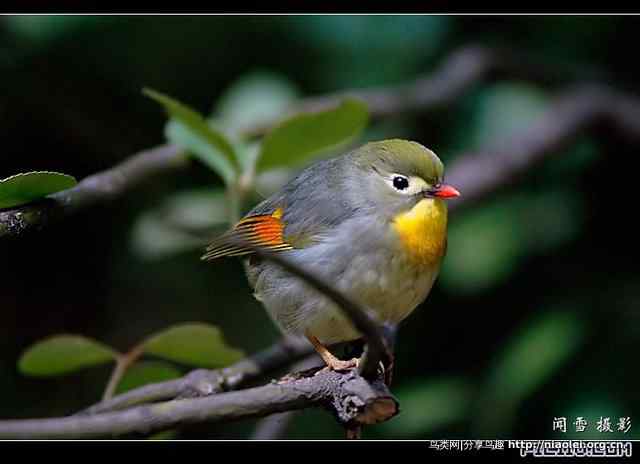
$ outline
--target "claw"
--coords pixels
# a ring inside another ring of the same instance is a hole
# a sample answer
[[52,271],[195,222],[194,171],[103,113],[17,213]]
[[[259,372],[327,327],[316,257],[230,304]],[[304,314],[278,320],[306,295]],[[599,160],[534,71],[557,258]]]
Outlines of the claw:
[[330,358],[325,360],[329,369],[336,371],[344,371],[359,367],[358,366],[359,362],[359,358],[354,358],[350,360],[346,361],[338,359],[334,357],[333,359]]
[[347,361],[341,360],[336,357],[323,345],[319,342],[317,338],[307,331],[306,336],[314,348],[324,361],[329,369],[336,371],[343,371],[352,369],[357,367],[360,359],[354,358]]

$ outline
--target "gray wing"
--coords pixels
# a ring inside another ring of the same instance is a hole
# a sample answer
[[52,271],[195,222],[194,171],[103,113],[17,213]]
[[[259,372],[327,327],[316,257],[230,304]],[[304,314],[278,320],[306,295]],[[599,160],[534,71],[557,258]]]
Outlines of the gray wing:
[[325,231],[338,225],[354,214],[356,208],[348,204],[345,196],[347,189],[343,182],[345,165],[343,156],[317,162],[305,169],[280,190],[256,206],[246,216],[269,214],[278,208],[282,208],[283,214],[282,219],[285,225],[284,234],[286,240],[296,248],[304,247],[308,241],[313,241],[319,239]]
[[242,256],[253,254],[239,245],[236,239],[241,239],[273,251],[288,251],[304,248],[320,240],[327,231],[341,223],[353,213],[353,209],[346,206],[351,202],[345,201],[345,186],[342,180],[345,176],[342,170],[345,165],[342,157],[317,162],[305,169],[280,190],[256,206],[231,229],[211,242],[202,258],[208,261],[227,256]]

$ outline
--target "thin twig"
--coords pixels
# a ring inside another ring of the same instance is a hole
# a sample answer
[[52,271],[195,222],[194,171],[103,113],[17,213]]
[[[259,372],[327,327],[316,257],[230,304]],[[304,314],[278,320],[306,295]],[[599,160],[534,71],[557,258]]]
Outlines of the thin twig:
[[144,352],[144,347],[142,344],[135,347],[128,352],[119,356],[116,361],[116,363],[108,382],[103,394],[102,401],[110,400],[113,396],[122,378],[128,369]]

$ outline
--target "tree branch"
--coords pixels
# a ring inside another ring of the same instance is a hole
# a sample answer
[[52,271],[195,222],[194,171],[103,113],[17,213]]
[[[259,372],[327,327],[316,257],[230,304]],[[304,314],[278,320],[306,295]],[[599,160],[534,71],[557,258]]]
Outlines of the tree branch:
[[[354,370],[344,373],[315,369],[297,374],[290,374],[276,383],[239,392],[219,393],[228,388],[232,388],[270,367],[292,358],[292,351],[298,354],[309,351],[309,343],[304,349],[288,340],[231,367],[217,371],[197,370],[178,380],[149,385],[100,403],[78,414],[68,418],[0,421],[0,438],[78,438],[152,431],[198,420],[232,420],[247,417],[258,417],[273,413],[321,405],[333,411],[337,419],[351,430],[366,424],[372,424],[389,419],[398,412],[397,401],[391,396],[384,381],[384,373],[377,370],[378,361],[388,352],[381,329],[365,310],[321,280],[282,257],[243,243],[244,247],[253,251],[262,258],[273,262],[302,279],[342,308],[355,326],[366,338],[369,348],[369,354],[363,370],[368,376],[366,380]],[[169,398],[178,398],[171,401],[142,406],[133,405]],[[373,365],[375,369],[366,368],[366,364]]]
[[85,178],[74,187],[51,195],[42,200],[12,209],[0,210],[0,238],[4,236],[17,236],[27,231],[40,229],[65,216],[98,203],[112,200],[125,193],[145,179],[167,172],[172,172],[187,165],[187,159],[176,146],[164,145],[141,152],[129,158],[120,164],[112,168]]
[[279,368],[287,366],[294,361],[312,353],[312,347],[305,341],[285,338],[268,348],[242,360],[235,364],[226,368],[215,370],[197,369],[179,379],[156,383],[137,388],[96,404],[82,411],[77,415],[93,415],[120,410],[143,404],[177,398],[199,397],[234,390],[245,384]]
[[361,377],[354,371],[339,373],[326,369],[314,370],[287,376],[276,382],[258,387],[199,398],[189,398],[135,407],[122,411],[91,415],[78,415],[64,418],[0,421],[0,439],[77,438],[103,437],[136,433],[148,433],[173,427],[178,425],[206,421],[211,422],[236,420],[317,406],[328,408],[342,424],[373,424],[392,418],[398,411],[397,402],[381,379],[370,382]]
[[506,50],[470,44],[462,47],[450,54],[436,70],[428,75],[422,76],[407,84],[344,91],[333,94],[307,98],[296,104],[283,116],[254,127],[248,127],[243,130],[244,134],[257,136],[264,134],[283,119],[301,112],[311,112],[325,110],[335,106],[345,97],[357,97],[367,102],[370,113],[376,119],[411,112],[423,112],[445,107],[455,101],[479,83],[485,81],[506,77],[544,84],[562,82],[579,77],[581,80],[603,78],[590,69],[572,67],[552,66],[528,56]]
[[[503,75],[546,83],[565,79],[571,74],[507,52],[471,45],[452,53],[436,71],[407,85],[383,87],[343,92],[339,94],[309,98],[294,106],[288,114],[325,109],[334,105],[347,95],[356,96],[365,100],[373,117],[385,117],[405,112],[426,111],[443,107],[454,101],[471,88],[483,80]],[[186,165],[186,158],[176,146],[166,145],[147,150],[131,156],[128,160],[106,171],[85,178],[74,188],[54,194],[41,201],[0,212],[0,236],[16,236],[30,230],[39,230],[67,215],[97,203],[112,200],[121,195],[137,184],[160,173],[169,172]],[[247,136],[263,134],[283,118],[277,118],[260,127],[248,127],[241,131]]]
[[[215,371],[201,369],[194,371],[181,379],[144,386],[113,398],[101,402],[83,411],[75,416],[100,415],[110,412],[132,407],[139,404],[175,398],[180,398],[206,396],[235,388],[245,381],[293,359],[310,352],[310,345],[305,342],[285,339],[281,343],[242,361],[231,367]],[[321,280],[282,256],[263,250],[241,241],[241,247],[252,251],[263,259],[273,262],[289,272],[297,276],[330,299],[342,309],[353,324],[364,336],[368,345],[367,355],[359,370],[365,378],[374,379],[378,376],[378,365],[381,360],[390,361],[392,357],[382,329],[366,310]]]
[[599,123],[605,123],[633,141],[640,141],[640,98],[618,94],[602,86],[590,85],[569,90],[554,101],[547,110],[526,129],[505,140],[479,151],[462,154],[450,164],[446,171],[447,180],[461,190],[461,197],[451,203],[450,208],[470,207],[503,187],[514,184],[530,169],[552,156],[557,154],[580,134]]
[[[296,415],[298,411],[288,411],[267,416],[258,421],[251,437],[252,440],[273,440],[281,438],[285,434],[290,423]],[[291,366],[291,371],[296,372],[306,370],[312,368],[318,360],[318,356],[314,355],[303,359],[303,360]]]

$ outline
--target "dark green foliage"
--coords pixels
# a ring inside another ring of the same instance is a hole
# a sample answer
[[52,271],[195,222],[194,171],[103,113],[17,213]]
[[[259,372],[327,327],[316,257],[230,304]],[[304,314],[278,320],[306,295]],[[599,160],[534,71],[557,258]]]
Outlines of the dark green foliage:
[[76,185],[76,180],[71,176],[64,174],[53,172],[38,171],[34,172],[20,173],[4,179],[0,179],[0,208],[4,208],[15,207],[44,197],[50,194],[58,192],[72,187]]

